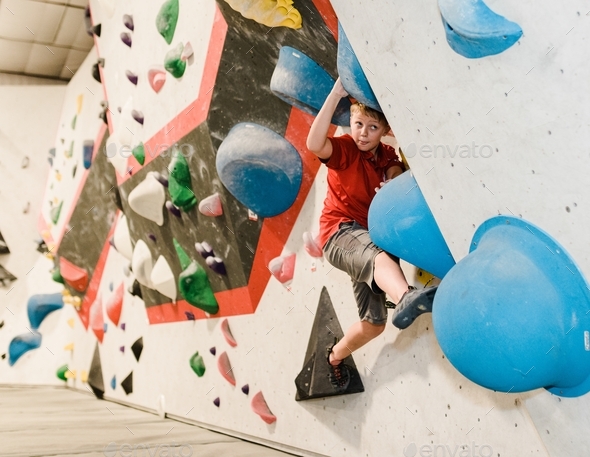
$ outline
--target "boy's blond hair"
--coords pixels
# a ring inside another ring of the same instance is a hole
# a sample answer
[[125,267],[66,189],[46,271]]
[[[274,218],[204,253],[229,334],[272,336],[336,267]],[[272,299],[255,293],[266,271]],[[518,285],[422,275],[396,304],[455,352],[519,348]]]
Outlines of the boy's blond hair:
[[358,103],[352,104],[350,110],[351,114],[359,113],[370,117],[376,120],[388,129],[390,128],[389,124],[383,113],[372,108],[364,104],[356,102]]

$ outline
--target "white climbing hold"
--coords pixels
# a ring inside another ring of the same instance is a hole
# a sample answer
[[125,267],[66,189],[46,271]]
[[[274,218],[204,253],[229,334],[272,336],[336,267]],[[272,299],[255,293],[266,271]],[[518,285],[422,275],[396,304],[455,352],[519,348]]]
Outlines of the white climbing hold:
[[144,180],[129,193],[128,202],[131,208],[138,214],[162,226],[164,222],[163,208],[166,197],[164,188],[156,178],[153,172],[149,172]]
[[151,278],[153,267],[153,263],[150,250],[147,245],[143,240],[139,240],[135,246],[131,263],[133,272],[138,282],[143,285],[149,288],[153,288]]
[[113,241],[115,249],[128,260],[131,260],[133,255],[133,248],[126,218],[125,214],[121,214],[114,233],[113,237]]
[[177,293],[176,281],[173,273],[167,261],[163,256],[159,256],[159,257],[155,264],[151,273],[151,280],[154,289],[169,298],[174,302],[176,301]]

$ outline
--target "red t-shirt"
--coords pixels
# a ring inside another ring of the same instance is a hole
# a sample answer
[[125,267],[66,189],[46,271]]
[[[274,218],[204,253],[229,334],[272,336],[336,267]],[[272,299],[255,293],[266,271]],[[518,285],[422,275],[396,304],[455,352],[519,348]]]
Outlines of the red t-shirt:
[[332,144],[332,154],[330,158],[322,161],[329,168],[327,178],[328,188],[323,210],[320,219],[319,245],[323,247],[328,240],[337,230],[341,222],[355,221],[366,228],[368,224],[368,211],[371,202],[376,193],[375,189],[385,180],[386,171],[393,166],[400,166],[404,171],[404,166],[391,146],[381,143],[374,157],[371,152],[359,150],[351,136],[347,134],[336,138],[329,138]]

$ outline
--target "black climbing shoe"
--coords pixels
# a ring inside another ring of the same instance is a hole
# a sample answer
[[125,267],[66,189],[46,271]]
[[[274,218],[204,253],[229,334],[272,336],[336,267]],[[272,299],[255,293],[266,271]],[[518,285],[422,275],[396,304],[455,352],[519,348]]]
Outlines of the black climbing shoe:
[[334,343],[330,345],[327,349],[327,363],[329,367],[329,372],[328,377],[330,382],[334,389],[338,392],[344,392],[348,387],[350,383],[350,374],[349,367],[341,361],[338,365],[332,365],[329,359],[332,352],[333,348],[337,343],[337,339],[335,337]]
[[428,312],[432,312],[432,308],[433,300],[438,286],[433,286],[422,289],[417,289],[411,286],[410,286],[409,290],[402,296],[395,309],[392,320],[393,325],[400,329],[404,329],[410,326],[419,315]]

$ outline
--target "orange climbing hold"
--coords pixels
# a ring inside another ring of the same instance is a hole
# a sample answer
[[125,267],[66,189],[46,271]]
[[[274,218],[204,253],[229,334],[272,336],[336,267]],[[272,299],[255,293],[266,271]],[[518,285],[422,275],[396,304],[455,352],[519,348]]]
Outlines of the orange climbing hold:
[[237,343],[229,327],[228,319],[224,319],[221,323],[221,330],[225,339],[230,346],[235,347],[237,346]]
[[275,415],[271,412],[267,404],[261,391],[252,398],[251,405],[252,410],[262,418],[262,420],[268,424],[274,423],[277,419]]
[[83,268],[77,266],[72,263],[63,257],[60,257],[60,272],[62,276],[66,283],[74,289],[79,292],[84,292],[88,285],[88,272]]
[[218,359],[218,368],[221,374],[228,382],[234,386],[236,385],[236,381],[233,373],[233,369],[229,360],[227,353],[223,352]]
[[111,296],[106,305],[106,311],[107,315],[112,322],[116,325],[118,325],[121,313],[123,303],[124,291],[124,283],[122,282],[114,292]]

